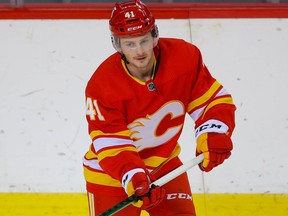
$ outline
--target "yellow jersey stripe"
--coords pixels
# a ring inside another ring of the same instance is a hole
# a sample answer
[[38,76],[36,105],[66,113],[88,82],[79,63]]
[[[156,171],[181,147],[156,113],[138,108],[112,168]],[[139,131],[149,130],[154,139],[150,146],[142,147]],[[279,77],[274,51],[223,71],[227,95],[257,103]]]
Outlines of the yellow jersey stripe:
[[90,150],[91,151],[88,151],[85,155],[85,156],[89,161],[89,159],[93,159],[97,158],[97,155]]
[[84,173],[85,179],[86,181],[91,183],[103,185],[107,186],[122,187],[121,183],[118,180],[114,179],[107,174],[100,172],[89,170],[88,168],[84,167]]
[[[126,66],[124,61],[122,59],[121,62],[124,69],[128,76],[129,76],[137,82],[142,85],[144,85],[147,83],[145,82],[140,80],[130,74]],[[156,66],[156,61],[157,63],[156,58],[154,61],[153,70],[151,78],[153,80],[154,78]]]
[[223,104],[229,104],[233,105],[233,103],[234,105],[233,100],[231,96],[226,96],[228,97],[222,97],[218,99],[215,100],[209,104],[206,108],[203,113],[202,118],[204,117],[206,112],[210,109],[216,105]]
[[130,151],[137,152],[137,149],[133,146],[129,146],[125,147],[121,147],[121,149],[117,148],[118,149],[111,149],[103,151],[99,153],[98,153],[97,157],[98,155],[98,160],[99,162],[103,159],[107,157],[111,157],[115,156],[124,151]]
[[215,81],[206,93],[200,97],[190,103],[189,102],[188,108],[188,112],[191,112],[194,108],[203,104],[209,100],[212,96],[217,91],[221,85],[218,81]]
[[98,136],[129,136],[129,138],[131,133],[130,130],[118,131],[120,132],[112,133],[104,133],[103,131],[99,130],[94,130],[96,131],[92,131],[90,134],[90,136],[92,139]]
[[102,136],[125,136],[130,137],[131,132],[129,131],[131,130],[118,131],[120,132],[112,133],[106,133],[100,130],[94,130],[96,131],[92,131],[90,134],[90,136],[93,140],[95,137]]
[[[167,159],[166,157],[152,156],[148,158],[143,159],[144,162],[146,166],[152,167],[157,169],[160,168],[159,165],[162,166],[172,159],[178,156],[181,150],[181,148],[178,142],[170,156]],[[165,162],[164,164],[162,163]],[[154,170],[153,173],[155,172]]]
[[92,149],[92,145],[90,145],[90,147],[89,151],[85,154],[85,158],[89,160],[89,159],[93,159],[97,158],[97,154],[94,153]]

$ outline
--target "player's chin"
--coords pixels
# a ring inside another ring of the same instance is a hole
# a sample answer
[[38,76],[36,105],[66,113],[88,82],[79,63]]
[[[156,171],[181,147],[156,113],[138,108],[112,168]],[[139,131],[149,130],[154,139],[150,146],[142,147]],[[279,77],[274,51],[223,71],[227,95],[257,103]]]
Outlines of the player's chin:
[[139,68],[143,68],[147,66],[148,64],[148,60],[147,62],[145,58],[144,60],[138,60],[134,62],[134,65],[138,67]]

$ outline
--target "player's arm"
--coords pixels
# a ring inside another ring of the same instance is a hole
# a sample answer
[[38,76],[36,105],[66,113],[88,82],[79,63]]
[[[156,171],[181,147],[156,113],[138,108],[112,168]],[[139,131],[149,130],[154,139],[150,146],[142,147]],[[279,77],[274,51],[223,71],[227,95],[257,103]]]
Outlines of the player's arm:
[[165,196],[165,192],[164,189],[157,187],[150,189],[150,185],[152,177],[146,169],[143,161],[139,156],[137,150],[130,137],[130,132],[127,128],[125,119],[123,115],[123,111],[120,110],[121,105],[109,100],[114,97],[104,97],[109,99],[105,102],[103,98],[99,97],[97,100],[90,95],[86,97],[87,117],[89,128],[90,136],[93,142],[93,148],[102,169],[113,178],[119,180],[128,196],[135,194],[139,196],[143,196],[142,201],[137,202],[135,205],[144,209],[152,208],[162,201]]
[[231,96],[223,86],[216,80],[212,77],[207,68],[203,63],[200,52],[198,52],[198,72],[194,87],[191,95],[191,101],[188,108],[188,112],[195,122],[195,136],[197,145],[196,154],[204,153],[204,160],[200,167],[203,170],[208,172],[222,163],[226,159],[230,157],[233,146],[231,136],[235,126],[235,119],[234,115],[236,108]]
[[102,169],[108,174],[115,179],[122,181],[122,177],[129,171],[135,169],[145,169],[145,165],[139,157],[136,147],[133,144],[133,140],[130,139],[130,131],[126,126],[126,122],[118,104],[115,104],[113,100],[111,100],[111,96],[102,96],[90,94],[90,92],[86,92],[86,117],[89,128],[89,133],[93,143],[94,150],[97,156],[97,158]]

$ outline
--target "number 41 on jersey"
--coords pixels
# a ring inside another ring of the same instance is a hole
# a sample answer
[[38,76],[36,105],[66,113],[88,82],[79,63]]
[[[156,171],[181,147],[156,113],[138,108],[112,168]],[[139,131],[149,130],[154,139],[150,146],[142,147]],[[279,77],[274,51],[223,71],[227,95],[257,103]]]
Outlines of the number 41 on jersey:
[[103,115],[102,115],[98,106],[97,101],[98,100],[94,99],[88,97],[86,100],[86,115],[90,117],[90,120],[95,120],[97,116],[100,121],[104,121],[105,120]]

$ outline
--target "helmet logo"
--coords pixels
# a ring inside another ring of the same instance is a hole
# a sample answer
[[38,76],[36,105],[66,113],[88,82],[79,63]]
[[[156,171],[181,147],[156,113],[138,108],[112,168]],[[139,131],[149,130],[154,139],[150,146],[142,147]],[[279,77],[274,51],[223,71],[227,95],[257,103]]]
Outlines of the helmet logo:
[[140,26],[136,26],[127,28],[128,31],[134,31],[142,28],[142,25],[138,25]]

